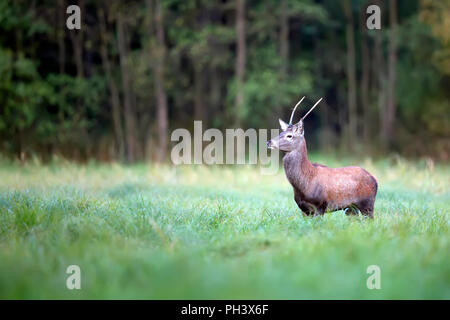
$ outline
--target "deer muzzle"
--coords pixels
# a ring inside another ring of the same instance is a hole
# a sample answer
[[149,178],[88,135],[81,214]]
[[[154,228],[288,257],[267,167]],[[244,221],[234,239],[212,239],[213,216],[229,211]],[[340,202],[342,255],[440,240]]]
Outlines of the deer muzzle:
[[270,149],[274,149],[278,147],[278,143],[276,141],[272,140],[268,140],[267,143],[267,147]]

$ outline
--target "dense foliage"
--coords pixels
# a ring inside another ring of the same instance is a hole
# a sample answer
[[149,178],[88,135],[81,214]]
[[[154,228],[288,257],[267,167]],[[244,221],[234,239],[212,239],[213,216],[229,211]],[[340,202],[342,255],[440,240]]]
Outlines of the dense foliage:
[[[37,155],[46,159],[55,154],[75,159],[126,160],[131,162],[145,159],[166,160],[171,130],[180,127],[192,128],[194,119],[202,119],[205,127],[236,127],[275,128],[279,117],[287,118],[292,105],[303,95],[307,95],[309,104],[322,95],[327,102],[308,118],[307,130],[313,145],[327,150],[334,149],[362,152],[393,151],[415,156],[429,155],[445,161],[449,157],[450,27],[450,1],[374,1],[218,0],[77,1],[82,13],[82,30],[67,30],[66,25],[68,0],[44,1],[0,0],[0,149],[3,153],[24,159]],[[382,30],[366,30],[366,7],[373,2],[381,7]]]

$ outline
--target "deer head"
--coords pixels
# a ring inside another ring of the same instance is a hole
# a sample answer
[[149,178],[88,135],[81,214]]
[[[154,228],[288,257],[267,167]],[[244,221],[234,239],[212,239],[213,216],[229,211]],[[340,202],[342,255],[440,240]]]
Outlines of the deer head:
[[320,102],[322,99],[321,97],[310,110],[302,117],[298,123],[292,124],[293,117],[297,107],[302,102],[305,97],[303,97],[296,105],[293,110],[291,114],[289,124],[285,123],[283,120],[279,119],[279,122],[282,130],[281,134],[277,137],[271,140],[267,141],[268,148],[273,149],[277,148],[282,151],[289,152],[299,147],[304,141],[304,130],[303,121],[306,117]]

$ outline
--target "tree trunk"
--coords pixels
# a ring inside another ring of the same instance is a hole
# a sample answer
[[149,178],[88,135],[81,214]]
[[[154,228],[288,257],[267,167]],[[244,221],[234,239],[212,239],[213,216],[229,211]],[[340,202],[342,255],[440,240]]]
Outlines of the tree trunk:
[[344,0],[343,6],[346,18],[346,32],[347,54],[347,71],[348,93],[348,100],[349,122],[349,139],[350,147],[353,148],[355,143],[357,139],[357,112],[356,89],[356,78],[355,55],[355,44],[353,24],[353,15],[350,0]]
[[65,73],[66,54],[65,41],[65,32],[66,28],[65,23],[65,18],[64,14],[66,11],[65,5],[65,1],[63,0],[59,0],[58,3],[58,27],[59,27],[57,31],[58,49],[58,53],[59,71],[61,74]]
[[[84,36],[83,25],[80,30],[70,30],[69,34],[70,34],[71,39],[74,51],[75,62],[77,70],[77,77],[82,78],[84,78],[84,69],[83,52],[84,40]],[[84,0],[80,0],[79,4],[80,6],[81,13],[81,17],[83,17],[84,11]]]
[[382,43],[381,35],[378,33],[375,34],[374,50],[375,56],[373,69],[377,76],[378,92],[378,100],[377,98],[379,116],[380,130],[380,140],[383,145],[386,128],[386,115],[385,111],[386,103],[386,85],[385,66],[385,62]]
[[370,109],[369,96],[370,74],[370,54],[369,50],[367,30],[366,25],[366,13],[365,11],[366,7],[364,4],[360,13],[361,42],[361,68],[362,66],[361,75],[361,104],[363,111],[363,127],[362,129],[364,142],[367,143],[369,142],[370,130]]
[[[383,47],[382,36],[381,32],[377,31],[374,38],[374,56],[372,69],[376,79],[378,94],[377,105],[378,103],[380,140],[382,146],[386,145],[385,144],[386,128],[386,119],[387,115],[385,111],[386,109],[386,65]],[[382,5],[382,1],[377,1],[377,5],[383,10]]]
[[124,23],[122,13],[119,11],[117,18],[117,35],[119,51],[121,71],[122,75],[122,86],[124,98],[124,106],[126,145],[127,162],[134,162],[136,159],[136,124],[135,113],[133,109],[129,70],[128,61],[128,53],[127,42],[125,36]]
[[288,72],[289,58],[289,25],[288,10],[286,0],[282,0],[281,7],[281,15],[280,38],[280,54],[282,61],[281,69],[282,77],[286,78]]
[[194,114],[195,120],[203,120],[205,128],[207,126],[205,117],[205,112],[203,94],[204,90],[203,79],[203,73],[198,66],[193,66],[195,67],[194,76],[194,96],[195,103]]
[[[83,27],[83,16],[85,13],[85,0],[80,0],[79,3],[81,14],[81,30],[69,30],[69,32],[73,48],[76,67],[77,73],[77,78],[81,79],[85,78],[84,55],[84,33],[85,31]],[[88,129],[86,125],[81,125],[80,132],[83,138],[83,147],[79,156],[86,159],[90,157],[89,150],[91,149],[92,143],[91,139],[89,137]],[[82,103],[81,97],[77,97],[76,102],[77,107],[78,105],[78,117],[85,120],[87,112],[87,106]]]
[[386,123],[383,138],[385,147],[389,147],[391,143],[394,132],[393,132],[395,125],[396,101],[395,93],[396,83],[396,72],[397,50],[397,4],[396,0],[389,0],[389,11],[390,29],[388,47],[388,82],[387,95],[386,118]]
[[157,98],[157,110],[158,132],[158,153],[157,160],[161,162],[166,160],[168,140],[168,117],[167,96],[165,86],[164,74],[165,64],[165,57],[166,51],[164,33],[163,14],[160,0],[157,0],[155,8],[156,41],[157,43],[155,50],[156,58],[154,62],[155,93]]
[[236,87],[235,110],[235,123],[238,127],[242,120],[244,100],[244,83],[246,67],[246,37],[245,14],[245,0],[236,0],[236,22],[237,44],[237,55],[235,69],[236,78],[236,82],[237,88]]
[[122,126],[121,115],[121,111],[119,91],[115,81],[112,73],[112,69],[108,54],[108,43],[107,30],[105,16],[103,9],[99,9],[98,16],[99,16],[100,34],[100,51],[102,62],[103,67],[108,84],[111,95],[111,101],[113,122],[114,134],[117,148],[118,152],[118,158],[122,161],[125,154],[124,139],[124,135]]
[[210,71],[211,74],[210,99],[209,99],[211,107],[210,115],[210,120],[213,126],[217,126],[218,121],[215,121],[214,115],[216,114],[220,114],[221,92],[221,85],[219,71],[217,68],[213,67]]

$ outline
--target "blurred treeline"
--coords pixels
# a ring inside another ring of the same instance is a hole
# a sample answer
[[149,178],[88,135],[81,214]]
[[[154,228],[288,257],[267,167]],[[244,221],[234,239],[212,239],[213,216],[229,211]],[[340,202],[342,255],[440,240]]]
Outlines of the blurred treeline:
[[[411,156],[431,156],[445,161],[449,158],[450,70],[450,1],[280,0],[226,0],[66,1],[0,0],[0,151],[23,160],[35,155],[47,160],[54,154],[77,160],[89,159],[134,161],[147,160],[167,160],[170,148],[170,131],[180,127],[192,129],[194,119],[203,119],[203,128],[277,128],[279,117],[288,120],[291,109],[302,95],[307,97],[296,119],[321,96],[326,101],[307,118],[306,127],[309,143],[324,150],[379,154],[395,152]],[[368,30],[366,9],[371,3],[381,6],[382,30]],[[81,30],[68,30],[66,9],[71,3],[81,6]]]

